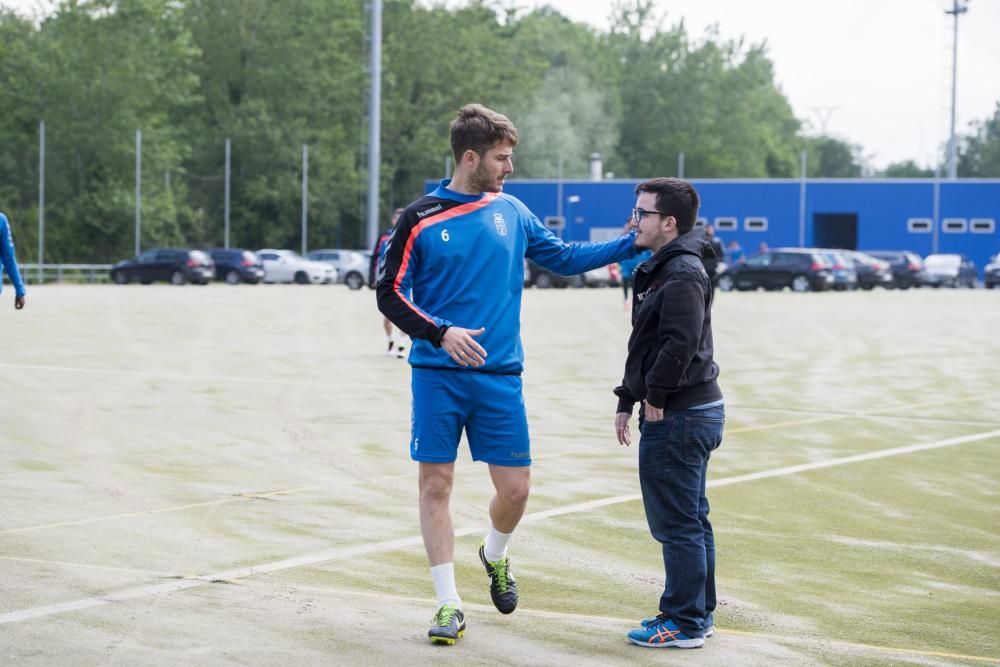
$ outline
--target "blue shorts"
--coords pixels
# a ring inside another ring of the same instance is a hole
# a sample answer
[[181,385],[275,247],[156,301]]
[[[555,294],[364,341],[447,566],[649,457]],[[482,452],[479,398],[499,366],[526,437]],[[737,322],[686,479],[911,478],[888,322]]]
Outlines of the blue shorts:
[[473,460],[504,466],[530,466],[530,444],[520,375],[491,374],[469,371],[455,371],[413,368],[411,380],[413,401],[410,451],[412,460],[433,463],[455,462],[463,428],[466,433]]

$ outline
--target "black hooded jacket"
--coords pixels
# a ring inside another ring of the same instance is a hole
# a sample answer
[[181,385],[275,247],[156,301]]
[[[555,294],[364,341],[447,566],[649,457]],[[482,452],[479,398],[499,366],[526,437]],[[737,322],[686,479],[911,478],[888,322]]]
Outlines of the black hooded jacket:
[[671,410],[690,408],[723,399],[717,380],[719,369],[713,358],[713,342],[711,326],[712,285],[701,258],[714,256],[714,252],[700,233],[687,232],[665,245],[635,270],[632,315],[633,330],[630,338],[623,382],[613,392],[619,397],[618,412],[631,412],[635,403],[644,400],[651,406]]

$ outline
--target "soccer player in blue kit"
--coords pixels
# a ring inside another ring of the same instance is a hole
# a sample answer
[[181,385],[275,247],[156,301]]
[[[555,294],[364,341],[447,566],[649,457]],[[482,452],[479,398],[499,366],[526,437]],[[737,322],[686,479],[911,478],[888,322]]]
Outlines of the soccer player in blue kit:
[[411,204],[400,218],[378,271],[377,297],[380,311],[413,340],[410,355],[412,395],[411,458],[419,463],[419,498],[421,529],[439,605],[428,634],[433,643],[452,644],[464,633],[466,622],[454,575],[454,530],[449,508],[457,449],[464,428],[473,460],[487,462],[495,491],[489,507],[491,525],[478,553],[489,577],[491,598],[501,614],[513,613],[519,598],[506,547],[527,506],[530,478],[530,448],[521,377],[524,355],[519,334],[525,257],[558,274],[573,275],[633,256],[635,232],[604,243],[568,244],[552,234],[518,199],[502,193],[504,181],[513,172],[512,155],[519,138],[516,129],[507,117],[475,103],[462,107],[450,127],[450,141],[456,166],[453,178]]

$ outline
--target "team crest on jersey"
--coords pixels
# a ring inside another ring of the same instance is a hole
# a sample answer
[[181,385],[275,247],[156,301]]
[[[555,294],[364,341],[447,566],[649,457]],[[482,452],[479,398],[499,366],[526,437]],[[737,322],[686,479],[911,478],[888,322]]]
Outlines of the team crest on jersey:
[[493,217],[497,233],[501,236],[507,236],[507,229],[505,221],[501,213],[495,213]]

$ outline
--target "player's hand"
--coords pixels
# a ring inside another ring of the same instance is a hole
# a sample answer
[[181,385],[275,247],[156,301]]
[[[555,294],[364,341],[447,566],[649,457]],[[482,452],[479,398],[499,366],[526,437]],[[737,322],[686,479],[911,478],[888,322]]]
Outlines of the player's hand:
[[487,352],[472,338],[486,332],[484,327],[474,330],[452,326],[447,329],[441,341],[441,347],[460,365],[464,367],[472,366],[476,367],[484,365]]
[[615,430],[619,445],[630,446],[631,442],[629,426],[631,415],[629,412],[618,412],[615,417]]
[[660,421],[664,419],[664,412],[663,408],[657,408],[645,402],[644,407],[644,419],[647,421]]
[[25,302],[25,296],[15,296],[15,302],[14,300],[15,309],[18,310],[23,309]]

